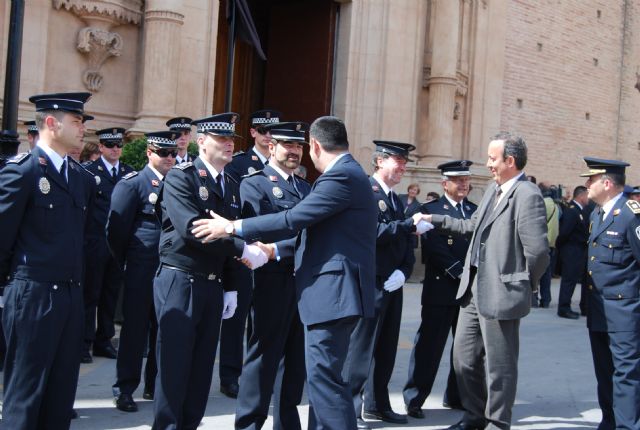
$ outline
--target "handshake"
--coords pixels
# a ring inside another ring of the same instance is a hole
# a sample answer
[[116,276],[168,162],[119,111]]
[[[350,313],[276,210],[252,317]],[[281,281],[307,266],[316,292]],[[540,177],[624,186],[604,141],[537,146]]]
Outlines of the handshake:
[[254,242],[253,244],[244,244],[243,255],[238,259],[250,269],[254,270],[264,265],[271,259],[275,259],[275,244],[264,244],[261,242]]
[[414,224],[416,228],[415,234],[420,235],[434,228],[433,224],[431,224],[431,215],[427,214],[417,213],[412,216]]

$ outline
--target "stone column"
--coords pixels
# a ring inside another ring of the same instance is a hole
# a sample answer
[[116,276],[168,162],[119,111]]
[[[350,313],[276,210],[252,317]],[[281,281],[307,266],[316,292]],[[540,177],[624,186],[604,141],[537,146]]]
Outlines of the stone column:
[[459,0],[432,0],[432,10],[435,15],[433,20],[434,26],[432,51],[431,72],[428,81],[429,90],[428,113],[427,146],[425,153],[426,157],[435,162],[450,159],[453,154],[453,116],[455,103],[456,85],[456,75],[459,41],[460,7]]
[[128,132],[134,135],[153,130],[164,129],[166,120],[175,114],[178,86],[179,51],[181,40],[181,29],[184,22],[184,16],[182,12],[182,0],[147,0],[144,15],[143,57],[142,72],[138,93],[139,107],[135,124]]

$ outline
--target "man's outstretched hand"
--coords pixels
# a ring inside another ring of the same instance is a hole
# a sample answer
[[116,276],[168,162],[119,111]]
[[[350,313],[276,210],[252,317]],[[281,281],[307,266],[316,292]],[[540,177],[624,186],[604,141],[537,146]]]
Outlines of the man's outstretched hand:
[[194,228],[191,230],[195,237],[200,239],[204,244],[220,238],[228,237],[231,234],[225,233],[225,228],[230,222],[230,221],[210,210],[209,212],[212,218],[204,218],[196,220],[193,223]]

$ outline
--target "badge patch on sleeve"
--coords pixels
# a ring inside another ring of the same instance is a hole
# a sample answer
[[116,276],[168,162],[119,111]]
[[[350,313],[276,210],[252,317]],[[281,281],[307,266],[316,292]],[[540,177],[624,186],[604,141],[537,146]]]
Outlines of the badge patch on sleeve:
[[634,200],[628,200],[626,203],[629,208],[635,215],[640,214],[640,203]]

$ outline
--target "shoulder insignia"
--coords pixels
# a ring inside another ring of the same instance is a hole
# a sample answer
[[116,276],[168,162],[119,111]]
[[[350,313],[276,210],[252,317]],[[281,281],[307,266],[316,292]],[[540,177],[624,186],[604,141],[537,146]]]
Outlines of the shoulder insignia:
[[376,185],[372,185],[372,191],[377,192],[379,192],[379,187]]
[[123,179],[127,180],[132,178],[138,175],[138,173],[137,171],[134,171],[130,172],[124,176],[123,175]]
[[92,164],[92,161],[86,161],[82,163],[81,162],[81,166],[85,168],[86,168]]
[[620,208],[616,209],[613,211],[613,215],[616,216],[620,214],[620,209],[618,209]]
[[17,155],[8,160],[7,159],[7,163],[16,164],[20,164],[24,162],[31,154],[30,152],[25,152],[23,153],[17,154]]
[[172,167],[174,169],[186,170],[188,168],[194,167],[192,162],[183,162],[185,163],[178,164]]
[[628,200],[626,203],[627,207],[635,214],[637,215],[640,214],[640,203],[634,200]]
[[261,170],[256,170],[252,172],[242,176],[242,178],[246,178],[262,174],[263,176],[263,171]]
[[575,205],[571,204],[569,207],[569,208],[574,209],[575,209]]
[[244,154],[244,151],[241,150],[236,152],[233,154],[233,158],[234,157]]

